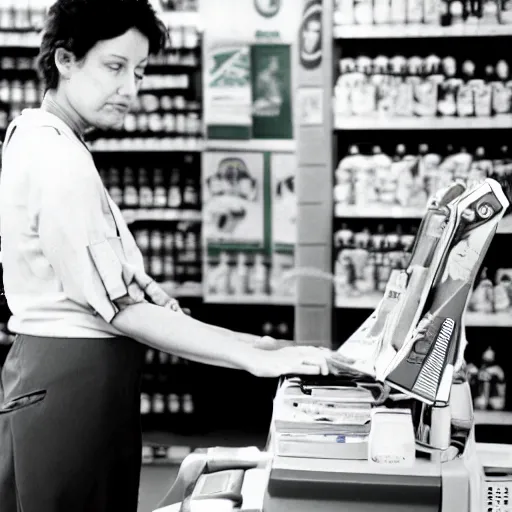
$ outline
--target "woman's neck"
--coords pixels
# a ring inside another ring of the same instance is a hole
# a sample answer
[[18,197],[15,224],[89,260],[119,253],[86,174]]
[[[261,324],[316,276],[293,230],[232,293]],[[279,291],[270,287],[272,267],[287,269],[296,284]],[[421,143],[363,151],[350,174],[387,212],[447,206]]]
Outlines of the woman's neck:
[[41,105],[41,109],[54,115],[60,119],[73,130],[74,133],[81,139],[83,139],[83,135],[87,128],[86,124],[78,115],[67,102],[60,100],[56,91],[50,90],[45,95]]

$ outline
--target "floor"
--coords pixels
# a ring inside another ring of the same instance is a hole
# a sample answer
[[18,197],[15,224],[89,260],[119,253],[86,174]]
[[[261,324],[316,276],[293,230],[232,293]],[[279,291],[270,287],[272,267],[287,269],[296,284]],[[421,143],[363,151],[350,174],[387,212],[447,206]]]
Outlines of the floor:
[[141,473],[141,484],[139,494],[139,505],[138,512],[153,512],[162,498],[163,498],[173,483],[178,471],[178,466],[143,466]]

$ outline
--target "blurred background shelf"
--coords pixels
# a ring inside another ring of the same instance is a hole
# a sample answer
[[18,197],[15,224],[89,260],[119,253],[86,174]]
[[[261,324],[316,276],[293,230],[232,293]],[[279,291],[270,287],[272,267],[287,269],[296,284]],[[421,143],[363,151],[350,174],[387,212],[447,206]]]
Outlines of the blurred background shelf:
[[335,116],[334,125],[334,130],[390,130],[482,130],[505,129],[512,129],[512,116],[508,115],[497,117],[448,117],[444,118],[432,117],[415,117],[411,118],[405,117],[375,117]]
[[274,305],[278,306],[283,305],[289,306],[295,304],[295,299],[292,297],[284,297],[265,295],[249,295],[245,296],[223,295],[205,295],[204,300],[205,304],[224,304],[257,305]]
[[[512,327],[512,311],[504,311],[506,312],[487,314],[483,313],[467,312],[465,316],[465,322],[467,327],[493,327],[508,328]],[[335,303],[336,308],[345,309],[365,309],[372,310],[376,308],[382,297],[382,293],[377,293],[367,294],[357,297],[350,297],[336,296]]]
[[165,221],[178,221],[201,222],[201,211],[199,210],[176,209],[166,208],[161,208],[147,209],[141,208],[139,209],[123,209],[122,212],[125,219],[128,224],[141,221],[156,221],[160,220]]
[[512,412],[508,411],[489,411],[475,410],[474,413],[475,420],[475,424],[486,425],[501,425],[512,426]]
[[460,24],[448,26],[421,24],[415,24],[399,25],[393,24],[371,25],[339,25],[334,27],[333,32],[334,39],[387,39],[432,38],[469,37],[479,37],[510,36],[512,32],[512,26],[505,24],[482,24]]

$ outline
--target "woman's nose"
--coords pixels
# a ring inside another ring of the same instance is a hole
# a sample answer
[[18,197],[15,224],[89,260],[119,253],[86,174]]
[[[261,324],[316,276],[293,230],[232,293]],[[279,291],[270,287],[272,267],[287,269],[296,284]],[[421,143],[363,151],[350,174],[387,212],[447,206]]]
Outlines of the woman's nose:
[[131,100],[135,99],[138,93],[138,81],[136,77],[132,74],[131,76],[125,76],[119,88],[119,93],[123,96],[128,98]]

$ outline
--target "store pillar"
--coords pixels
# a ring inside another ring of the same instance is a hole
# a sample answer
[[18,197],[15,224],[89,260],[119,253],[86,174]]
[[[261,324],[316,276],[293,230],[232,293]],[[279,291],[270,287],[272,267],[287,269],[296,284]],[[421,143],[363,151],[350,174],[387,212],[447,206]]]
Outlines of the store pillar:
[[[302,0],[302,17],[298,37],[299,55],[296,103],[298,123],[298,174],[297,178],[298,214],[298,231],[296,267],[301,268],[317,269],[327,275],[332,273],[332,192],[333,184],[331,140],[332,130],[331,86],[332,82],[332,3],[321,0]],[[299,281],[296,308],[295,339],[301,344],[312,344],[331,347],[331,326],[333,283],[328,278],[310,277],[301,277]]]

